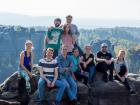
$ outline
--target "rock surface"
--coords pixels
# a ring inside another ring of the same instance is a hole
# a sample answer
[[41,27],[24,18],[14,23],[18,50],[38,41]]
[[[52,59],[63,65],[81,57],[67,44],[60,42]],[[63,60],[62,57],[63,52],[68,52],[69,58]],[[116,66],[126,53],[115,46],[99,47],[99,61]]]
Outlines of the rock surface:
[[140,101],[140,87],[139,89],[140,83],[140,75],[131,76],[127,77],[130,79],[128,79],[131,86],[135,90],[139,93],[138,94],[134,96],[131,96],[124,86],[125,85],[123,85],[119,82],[116,80],[113,82],[109,81],[108,83],[104,83],[102,80],[101,82],[102,78],[102,74],[98,73],[97,73],[95,77],[94,82],[92,85],[92,88],[90,89],[89,96],[90,97],[89,101],[89,105],[139,105]]
[[[128,76],[130,85],[138,92],[138,94],[132,97],[121,83],[117,81],[105,83],[102,80],[102,74],[101,74],[97,72],[94,78],[94,81],[89,88],[83,84],[78,82],[78,100],[81,104],[79,105],[139,105],[140,101],[140,75],[130,75],[129,78]],[[1,90],[0,91],[0,105],[28,105],[29,102],[29,105],[33,105],[38,105],[38,94],[37,85],[39,74],[38,76],[34,75],[32,81],[32,94],[30,97],[26,94],[19,98],[21,99],[19,101],[18,86],[18,77],[17,73],[14,73],[13,75],[6,80],[5,81],[5,82],[0,85]],[[47,94],[48,92],[46,99],[47,99],[51,102],[54,101],[54,94],[56,90],[57,89],[47,90],[46,88]],[[69,101],[66,95],[64,95],[61,105],[69,105]],[[34,71],[37,73],[37,70]],[[26,104],[22,104],[26,102]]]

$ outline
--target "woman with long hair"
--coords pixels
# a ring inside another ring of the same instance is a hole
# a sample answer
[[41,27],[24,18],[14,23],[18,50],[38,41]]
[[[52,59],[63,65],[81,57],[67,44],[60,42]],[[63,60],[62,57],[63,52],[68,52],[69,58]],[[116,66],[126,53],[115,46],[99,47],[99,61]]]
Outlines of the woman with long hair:
[[114,61],[115,68],[114,66],[115,70],[115,79],[119,81],[124,84],[125,87],[127,88],[131,95],[135,95],[136,93],[130,86],[127,79],[128,72],[128,68],[125,58],[125,51],[123,50],[119,50],[119,52],[116,59]]
[[66,45],[68,48],[68,55],[72,55],[72,50],[74,47],[74,41],[70,31],[70,25],[67,25],[67,24],[63,26],[63,33],[61,39],[62,37],[62,45]]
[[25,79],[26,83],[26,89],[29,94],[31,91],[30,78],[32,78],[32,73],[31,73],[33,65],[33,52],[32,54],[33,47],[33,43],[29,40],[28,39],[25,43],[25,50],[21,51],[20,55],[19,70],[19,76]]

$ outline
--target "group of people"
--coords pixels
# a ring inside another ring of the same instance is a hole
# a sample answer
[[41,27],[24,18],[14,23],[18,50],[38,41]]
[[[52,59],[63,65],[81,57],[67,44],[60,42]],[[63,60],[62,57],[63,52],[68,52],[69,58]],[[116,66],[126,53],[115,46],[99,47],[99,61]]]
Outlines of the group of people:
[[[125,59],[125,52],[124,50],[120,50],[118,55],[116,59],[113,58],[112,54],[108,52],[107,47],[108,47],[106,43],[102,43],[101,45],[101,49],[95,56],[92,52],[92,46],[89,44],[85,45],[84,52],[84,54],[78,44],[78,42],[79,32],[77,26],[71,23],[73,18],[70,14],[66,18],[66,24],[62,25],[61,24],[61,19],[57,18],[54,21],[54,26],[53,26],[49,28],[45,37],[44,44],[44,56],[43,58],[39,60],[39,62],[38,67],[39,65],[40,78],[38,82],[39,97],[39,101],[42,103],[46,102],[45,96],[46,86],[49,88],[54,88],[54,87],[58,88],[56,95],[55,102],[52,104],[57,105],[59,105],[62,99],[65,92],[69,98],[70,101],[72,105],[77,105],[77,92],[77,81],[81,81],[83,83],[88,86],[92,83],[94,79],[95,71],[103,73],[103,77],[102,77],[104,82],[108,82],[108,80],[112,81],[113,83],[114,79],[116,79],[123,83],[131,94],[135,94],[136,93],[130,86],[127,80],[128,68]],[[31,91],[30,78],[32,78],[32,74],[31,72],[33,65],[33,55],[32,51],[33,47],[33,43],[29,40],[25,42],[25,50],[21,52],[20,57],[19,71],[19,75],[25,79],[26,83],[26,90],[30,93]],[[108,76],[108,72],[109,70],[109,74]]]

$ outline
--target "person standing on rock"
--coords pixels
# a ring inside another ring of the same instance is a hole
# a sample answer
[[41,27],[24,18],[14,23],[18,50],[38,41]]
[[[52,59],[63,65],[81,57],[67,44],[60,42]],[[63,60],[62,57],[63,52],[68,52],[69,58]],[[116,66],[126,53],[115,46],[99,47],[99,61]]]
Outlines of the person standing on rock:
[[130,93],[131,95],[135,95],[137,93],[132,89],[134,88],[131,88],[128,82],[127,77],[128,72],[128,68],[125,58],[125,51],[124,50],[120,50],[117,57],[114,61],[114,66],[115,64],[114,68],[115,74],[115,79],[123,83]]
[[31,91],[30,77],[31,79],[32,77],[32,73],[31,73],[33,65],[33,52],[32,54],[33,47],[33,43],[29,40],[28,39],[25,43],[25,50],[20,53],[20,61],[19,68],[18,72],[20,77],[25,79],[26,83],[26,89],[29,94]]
[[87,81],[90,83],[94,82],[93,81],[93,76],[96,70],[95,67],[94,59],[94,55],[92,54],[91,49],[92,48],[91,45],[86,45],[85,48],[85,53],[84,53],[82,57],[81,55],[80,66],[81,70],[82,68],[83,73],[86,72],[88,73],[89,80]]
[[52,27],[48,28],[47,34],[44,41],[44,50],[48,48],[53,48],[54,49],[54,53],[53,57],[54,59],[57,55],[58,56],[59,51],[61,43],[61,36],[63,32],[63,30],[60,25],[61,25],[61,19],[60,18],[56,18],[54,21],[54,27]]
[[80,35],[80,33],[77,26],[74,24],[72,24],[73,17],[71,15],[67,15],[69,16],[66,16],[66,25],[70,25],[70,32],[73,38],[75,43],[74,42],[74,47],[77,47],[79,50],[79,54],[82,55],[83,53],[82,49],[79,47],[79,40],[78,39]]
[[65,88],[65,84],[62,81],[58,80],[58,70],[57,61],[53,59],[53,55],[54,51],[52,48],[47,48],[49,49],[46,49],[45,53],[44,58],[39,60],[40,72],[40,78],[38,82],[38,86],[39,94],[40,101],[41,103],[45,103],[46,101],[45,96],[46,86],[46,84],[48,88],[52,88],[57,87],[58,89],[55,100],[56,101],[52,104],[55,105],[59,105],[62,99],[64,92]]
[[72,71],[73,64],[72,63],[71,57],[68,55],[67,56],[68,47],[66,45],[62,45],[61,53],[62,54],[58,56],[57,59],[59,70],[59,74],[61,75],[59,75],[61,80],[66,86],[66,90],[68,97],[69,95],[70,101],[71,101],[73,105],[76,105],[77,101],[77,85],[75,79],[74,80],[74,75]]
[[113,76],[114,64],[112,54],[108,52],[108,47],[106,43],[102,43],[101,46],[101,52],[100,50],[97,54],[96,60],[97,62],[96,69],[98,72],[102,72],[103,74],[103,80],[104,82],[108,82],[108,73],[107,73],[109,69],[110,73],[109,76],[109,80],[113,82]]
[[72,55],[72,50],[74,47],[74,41],[72,36],[70,32],[70,25],[64,25],[63,28],[63,33],[61,38],[62,40],[62,44],[68,46],[68,55]]

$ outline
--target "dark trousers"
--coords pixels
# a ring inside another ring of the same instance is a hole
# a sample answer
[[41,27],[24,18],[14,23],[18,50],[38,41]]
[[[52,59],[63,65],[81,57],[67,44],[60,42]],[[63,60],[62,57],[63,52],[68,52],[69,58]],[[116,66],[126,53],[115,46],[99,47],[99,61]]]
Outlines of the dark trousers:
[[126,90],[127,88],[129,92],[131,89],[127,79],[126,77],[124,81],[121,81],[118,76],[115,76],[115,79],[119,81],[124,84],[125,88],[126,86]]
[[81,74],[81,71],[78,71],[74,72],[74,74],[76,78],[78,81],[82,81],[83,79],[83,82],[86,86],[88,81],[88,76],[87,76],[83,74]]
[[113,80],[113,74],[114,66],[114,62],[113,62],[109,65],[108,66],[105,62],[101,62],[103,63],[100,63],[96,65],[96,69],[98,72],[102,72],[103,74],[103,80],[108,80],[108,73],[107,75],[108,69],[110,73],[109,74],[109,80]]

